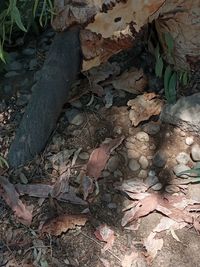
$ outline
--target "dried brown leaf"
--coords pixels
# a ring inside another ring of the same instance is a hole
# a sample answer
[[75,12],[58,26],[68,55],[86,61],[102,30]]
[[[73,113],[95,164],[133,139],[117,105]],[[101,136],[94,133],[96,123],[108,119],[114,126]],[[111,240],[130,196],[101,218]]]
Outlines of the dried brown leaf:
[[112,139],[108,142],[110,143],[104,143],[98,148],[94,150],[93,151],[90,156],[90,158],[87,164],[86,169],[86,175],[87,175],[93,178],[98,179],[101,175],[102,170],[104,169],[112,151],[120,145],[124,139],[124,137],[119,137],[121,138]]
[[19,195],[15,189],[14,185],[10,183],[8,179],[2,176],[0,176],[0,194],[13,211],[20,222],[26,225],[30,225],[32,220],[32,214],[31,210],[26,207],[19,198]]
[[99,258],[102,263],[104,267],[110,267],[110,265],[109,261],[103,258]]
[[144,240],[144,246],[145,246],[148,253],[148,261],[152,261],[155,257],[156,256],[158,251],[162,249],[163,245],[163,239],[155,239],[156,233],[152,232],[151,232],[148,237]]
[[139,254],[135,251],[133,251],[129,254],[125,254],[125,255],[121,263],[122,265],[122,267],[129,267],[133,266],[133,263],[137,261],[138,255]]
[[127,105],[130,107],[131,107],[131,109],[129,113],[129,117],[132,123],[135,127],[141,122],[147,120],[152,116],[157,115],[159,115],[162,109],[164,103],[163,101],[159,99],[157,95],[153,93],[149,93],[138,96],[134,99],[128,101]]
[[60,234],[69,230],[77,228],[75,227],[78,226],[84,226],[88,219],[86,215],[72,215],[64,214],[50,220],[43,225],[42,230],[41,228],[42,233],[48,233],[55,236],[59,236]]
[[106,224],[105,224],[98,226],[95,232],[94,233],[97,239],[100,239],[98,240],[103,241],[107,243],[102,250],[102,253],[109,249],[111,249],[113,245],[115,239],[114,232],[114,231],[109,228]]

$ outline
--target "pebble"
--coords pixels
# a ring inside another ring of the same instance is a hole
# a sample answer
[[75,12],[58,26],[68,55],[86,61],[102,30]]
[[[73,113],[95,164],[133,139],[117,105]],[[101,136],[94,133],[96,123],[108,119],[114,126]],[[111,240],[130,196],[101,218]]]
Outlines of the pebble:
[[199,144],[193,144],[191,150],[191,156],[194,162],[195,161],[200,161],[200,148]]
[[24,173],[21,172],[19,176],[20,180],[22,184],[28,184],[28,180],[24,174]]
[[175,166],[174,166],[173,170],[176,176],[184,178],[186,178],[189,176],[187,175],[179,175],[179,173],[190,169],[187,165],[183,164],[179,164]]
[[22,69],[23,67],[22,63],[21,63],[17,61],[15,61],[11,62],[8,66],[8,70],[13,71],[18,71]]
[[137,160],[133,159],[130,159],[128,165],[130,170],[135,171],[139,170],[140,168],[140,166]]
[[110,209],[117,209],[117,204],[115,203],[110,203],[106,206]]
[[114,171],[114,176],[115,178],[122,177],[123,176],[122,172],[118,169]]
[[79,154],[79,158],[83,160],[88,160],[90,156],[88,152],[82,152]]
[[149,175],[145,181],[146,184],[150,187],[158,183],[159,183],[159,179],[158,178],[155,174],[154,176]]
[[110,177],[110,172],[106,170],[105,169],[102,173],[102,177],[107,178],[109,175]]
[[105,193],[104,195],[103,193],[102,200],[103,201],[107,203],[110,203],[112,200],[111,194],[107,193]]
[[112,173],[117,170],[117,169],[119,165],[119,161],[120,161],[118,156],[112,156],[108,161],[107,166],[107,170]]
[[77,109],[72,108],[72,109],[67,110],[65,113],[66,116],[70,124],[77,125],[75,126],[80,126],[84,121],[84,117],[82,113]]
[[130,159],[138,159],[140,156],[140,154],[136,151],[132,149],[128,149],[127,153],[127,157]]
[[190,157],[187,153],[183,152],[182,152],[178,154],[176,158],[176,161],[181,164],[187,164],[189,162],[190,158]]
[[161,168],[165,166],[167,160],[165,155],[162,151],[158,151],[154,156],[153,161],[153,165],[157,167]]
[[138,177],[143,179],[147,178],[148,173],[147,172],[146,170],[141,170],[138,175]]
[[181,137],[185,137],[186,135],[187,134],[183,131],[181,131],[180,134]]
[[149,163],[146,157],[145,156],[141,156],[139,160],[139,164],[141,165],[141,168],[145,170],[146,168],[147,170],[147,168],[149,164]]
[[122,134],[122,127],[118,126],[115,126],[113,130],[114,133],[119,135]]
[[138,132],[135,137],[137,137],[135,138],[141,142],[148,142],[149,140],[149,135],[147,133],[140,131],[142,132]]
[[5,78],[9,78],[14,77],[19,75],[19,73],[15,71],[11,71],[7,72],[4,76]]
[[162,185],[161,183],[156,183],[158,184],[153,185],[151,188],[156,191],[157,191],[161,190],[163,186]]
[[125,146],[127,149],[134,150],[135,148],[135,144],[131,142],[125,142]]
[[194,139],[191,135],[191,137],[187,137],[185,141],[186,145],[190,146],[194,143]]
[[143,131],[150,135],[156,135],[160,130],[160,125],[156,123],[152,122],[150,122],[142,126]]
[[35,48],[25,48],[24,50],[23,48],[22,54],[26,56],[31,56],[35,55],[36,51]]

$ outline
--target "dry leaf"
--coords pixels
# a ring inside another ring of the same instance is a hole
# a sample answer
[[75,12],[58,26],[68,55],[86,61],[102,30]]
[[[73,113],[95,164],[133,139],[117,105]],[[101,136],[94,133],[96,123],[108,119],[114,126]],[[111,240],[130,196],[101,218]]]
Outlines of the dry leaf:
[[10,207],[13,211],[20,222],[26,225],[30,225],[32,220],[32,213],[22,202],[19,198],[19,195],[15,189],[14,185],[10,183],[8,179],[2,176],[0,176],[0,194],[5,201]]
[[123,259],[121,263],[122,265],[122,267],[131,267],[133,264],[134,261],[135,263],[138,257],[138,253],[136,251],[132,251],[130,254],[126,254]]
[[131,109],[129,113],[129,118],[134,126],[136,127],[140,122],[147,120],[152,116],[157,115],[159,115],[163,106],[163,101],[159,99],[157,95],[154,93],[148,93],[136,97],[135,99],[129,100],[127,104]]
[[144,240],[144,246],[145,246],[148,253],[148,261],[152,262],[155,257],[156,256],[158,251],[162,249],[163,245],[163,239],[155,239],[156,233],[152,232],[151,232],[149,236]]
[[90,158],[87,164],[86,169],[86,175],[91,177],[92,178],[98,179],[101,175],[102,170],[104,169],[108,160],[110,156],[110,153],[120,145],[124,139],[124,137],[119,137],[121,138],[112,139],[108,142],[110,143],[104,143],[98,148],[94,150],[93,151],[90,156]]
[[109,249],[111,249],[113,245],[115,239],[114,232],[114,231],[109,228],[106,224],[105,224],[98,226],[95,232],[94,233],[97,239],[100,239],[98,240],[103,241],[107,243],[101,251],[102,251],[102,253]]
[[161,218],[160,222],[153,230],[153,232],[160,232],[171,229],[176,230],[184,228],[184,227],[188,224],[184,222],[180,223],[175,221],[170,218],[166,217],[162,217],[164,218]]
[[52,235],[58,236],[62,233],[72,229],[75,229],[77,225],[78,226],[84,226],[88,219],[86,215],[70,215],[64,214],[50,220],[43,225],[42,230],[41,228],[42,233],[48,233]]
[[54,185],[51,193],[51,196],[55,198],[59,196],[60,194],[65,193],[69,191],[69,184],[70,172],[70,168],[68,168],[64,173],[60,175],[60,176]]
[[104,267],[110,267],[110,265],[109,261],[103,258],[99,258],[102,263]]
[[81,181],[81,186],[80,188],[83,194],[84,200],[86,200],[89,194],[93,192],[94,188],[94,184],[92,179],[88,176],[84,176]]

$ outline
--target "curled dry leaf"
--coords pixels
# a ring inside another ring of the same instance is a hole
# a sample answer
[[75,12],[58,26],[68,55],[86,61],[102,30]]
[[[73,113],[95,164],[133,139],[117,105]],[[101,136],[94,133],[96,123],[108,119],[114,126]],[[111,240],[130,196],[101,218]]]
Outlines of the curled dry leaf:
[[89,160],[86,167],[86,175],[91,177],[97,179],[101,176],[101,172],[103,171],[110,156],[110,153],[120,145],[124,139],[123,135],[122,137],[114,139],[112,139],[107,143],[102,143],[100,147],[94,150],[93,151],[90,156]]
[[32,220],[32,213],[30,209],[31,208],[26,207],[19,198],[19,195],[15,189],[14,185],[10,183],[8,179],[2,176],[0,176],[0,195],[10,207],[13,211],[20,222],[26,225],[30,225]]
[[77,228],[75,227],[78,226],[84,226],[88,219],[86,215],[70,215],[64,214],[50,220],[43,225],[42,230],[41,228],[42,233],[48,233],[55,236],[59,236],[60,234],[69,230]]
[[109,228],[106,224],[105,224],[98,226],[95,232],[94,233],[97,239],[100,239],[98,240],[103,241],[107,243],[102,250],[102,253],[109,249],[111,249],[113,245],[115,239],[114,232],[114,231]]
[[148,237],[144,240],[144,245],[146,248],[148,255],[147,253],[148,262],[152,262],[155,257],[156,256],[158,251],[162,249],[163,245],[163,239],[155,239],[156,233],[152,232],[151,232]]
[[129,113],[129,118],[134,126],[136,127],[140,122],[147,120],[152,116],[157,115],[159,115],[162,109],[164,102],[160,99],[158,97],[155,93],[148,93],[136,97],[135,99],[129,100],[127,104],[131,109]]

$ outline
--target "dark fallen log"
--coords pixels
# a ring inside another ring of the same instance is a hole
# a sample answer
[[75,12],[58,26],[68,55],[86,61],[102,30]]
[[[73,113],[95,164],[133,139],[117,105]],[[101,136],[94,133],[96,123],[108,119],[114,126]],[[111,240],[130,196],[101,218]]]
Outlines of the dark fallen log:
[[30,160],[44,149],[45,145],[55,126],[64,104],[67,100],[71,84],[75,79],[80,70],[81,56],[79,38],[79,30],[75,28],[68,31],[57,34],[53,42],[43,67],[41,77],[35,85],[34,91],[30,101],[27,107],[13,142],[11,145],[8,155],[8,160],[10,167],[17,167],[25,163]]

